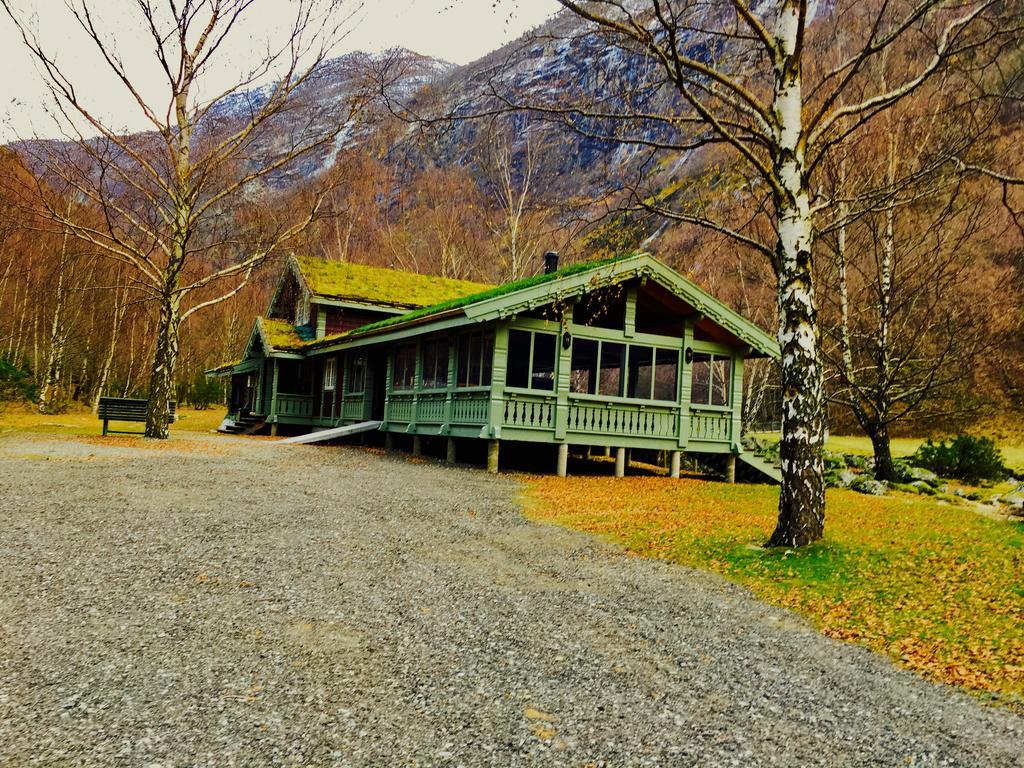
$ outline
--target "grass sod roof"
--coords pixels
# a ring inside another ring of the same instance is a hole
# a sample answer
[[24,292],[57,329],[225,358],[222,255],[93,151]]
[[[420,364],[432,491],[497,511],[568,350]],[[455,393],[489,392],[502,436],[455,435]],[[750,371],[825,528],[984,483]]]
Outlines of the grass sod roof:
[[389,268],[371,266],[305,256],[294,256],[294,261],[309,290],[317,296],[361,303],[381,304],[413,309],[432,306],[485,291],[492,287],[487,284],[401,271]]
[[310,326],[294,326],[289,320],[261,317],[258,320],[261,335],[266,345],[273,350],[282,351],[300,351],[316,336]]
[[343,333],[330,335],[316,341],[317,346],[323,344],[356,337],[369,333],[462,308],[472,304],[490,299],[600,267],[610,265],[636,254],[631,253],[614,257],[571,265],[552,273],[542,274],[495,286],[481,292],[453,299],[369,324]]

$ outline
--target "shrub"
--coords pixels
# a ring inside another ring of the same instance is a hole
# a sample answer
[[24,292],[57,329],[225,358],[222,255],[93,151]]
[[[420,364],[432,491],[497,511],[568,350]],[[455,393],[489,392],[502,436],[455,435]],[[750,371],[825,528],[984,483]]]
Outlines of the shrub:
[[914,466],[923,467],[942,477],[959,479],[969,483],[977,483],[983,480],[1002,480],[1010,473],[1003,461],[1003,457],[993,441],[988,438],[959,434],[948,443],[944,440],[936,443],[929,439],[923,444],[911,458],[911,462]]
[[25,400],[34,400],[36,393],[34,381],[31,370],[18,364],[9,354],[0,354],[0,401]]

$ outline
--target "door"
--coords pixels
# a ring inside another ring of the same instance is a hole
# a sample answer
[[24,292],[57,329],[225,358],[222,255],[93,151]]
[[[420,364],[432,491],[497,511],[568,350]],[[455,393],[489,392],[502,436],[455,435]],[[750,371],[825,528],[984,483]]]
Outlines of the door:
[[387,379],[387,353],[382,349],[370,350],[368,358],[368,365],[370,373],[370,419],[379,421],[384,419]]

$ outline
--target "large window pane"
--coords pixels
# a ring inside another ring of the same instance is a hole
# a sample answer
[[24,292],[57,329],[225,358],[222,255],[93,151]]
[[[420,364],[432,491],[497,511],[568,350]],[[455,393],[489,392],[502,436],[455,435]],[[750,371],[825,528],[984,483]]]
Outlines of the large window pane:
[[731,360],[728,358],[721,358],[716,356],[713,362],[712,371],[712,383],[711,404],[720,406],[724,406],[728,404],[729,394],[729,383],[731,371]]
[[711,355],[704,353],[695,353],[693,357],[691,380],[691,402],[697,404],[708,404],[710,397],[711,363]]
[[587,394],[596,394],[597,370],[598,342],[593,340],[576,338],[573,343],[570,379],[570,391],[574,393]]
[[464,336],[459,339],[457,355],[457,387],[463,387],[469,386],[468,382],[469,372],[469,336]]
[[448,352],[448,345],[447,340],[434,340],[424,344],[423,351],[423,361],[422,384],[423,388],[430,388],[439,389],[447,386]]
[[635,345],[629,347],[628,366],[629,371],[627,392],[629,398],[647,399],[651,397],[653,357],[653,348]]
[[678,372],[679,354],[678,350],[664,349],[657,349],[656,354],[654,380],[654,399],[675,402],[678,398]]
[[492,334],[486,334],[482,336],[481,355],[481,372],[480,379],[478,383],[479,386],[490,386],[491,380],[493,362],[494,338]]
[[616,343],[605,342],[601,343],[600,361],[599,394],[613,396],[621,396],[623,380],[622,371],[625,354],[625,345]]
[[542,333],[535,333],[533,343],[533,361],[531,381],[531,388],[539,390],[552,391],[554,387],[556,348],[557,338],[554,334]]
[[506,385],[513,387],[527,388],[529,384],[530,350],[531,338],[530,332],[519,330],[510,330],[508,351]]
[[347,380],[347,389],[349,393],[362,393],[365,387],[366,353],[354,353],[349,361],[349,368]]
[[394,354],[392,374],[392,388],[398,390],[407,390],[413,388],[415,380],[416,345],[404,345],[397,348]]

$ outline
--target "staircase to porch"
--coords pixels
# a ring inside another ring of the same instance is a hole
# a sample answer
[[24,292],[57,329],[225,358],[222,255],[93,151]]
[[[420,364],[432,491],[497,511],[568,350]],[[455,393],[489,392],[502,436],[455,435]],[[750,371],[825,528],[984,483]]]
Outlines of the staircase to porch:
[[745,450],[736,457],[746,465],[762,475],[777,483],[782,483],[781,466],[777,457],[767,453],[760,442],[744,435],[742,442]]
[[233,418],[227,417],[223,421],[216,431],[227,434],[233,434],[246,435],[255,433],[265,426],[266,422],[266,416],[262,414],[247,413],[249,414],[239,415]]

